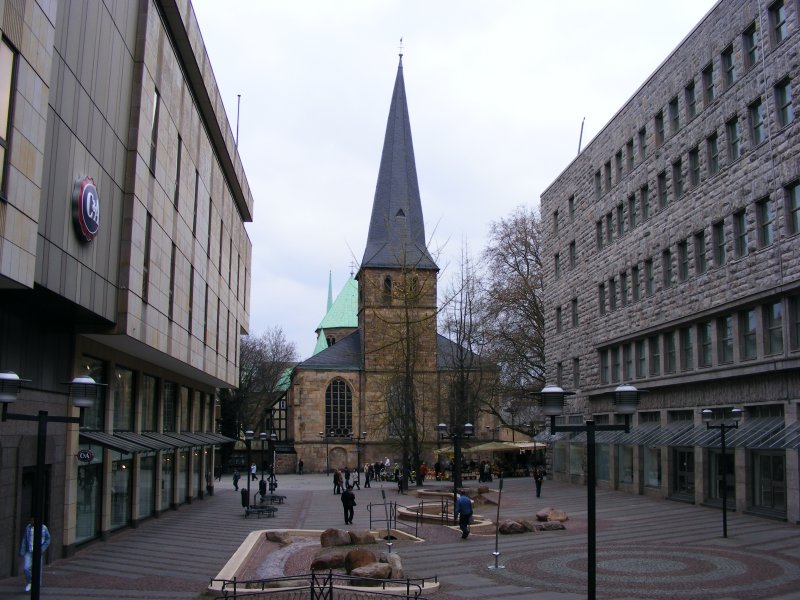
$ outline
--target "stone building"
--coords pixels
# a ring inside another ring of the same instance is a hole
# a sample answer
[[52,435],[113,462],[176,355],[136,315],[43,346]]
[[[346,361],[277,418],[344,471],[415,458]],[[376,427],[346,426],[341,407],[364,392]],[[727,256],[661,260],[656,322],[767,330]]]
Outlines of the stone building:
[[[239,336],[248,329],[251,245],[243,224],[252,220],[253,201],[191,4],[188,0],[74,1],[9,0],[0,5],[0,114],[3,167],[0,206],[0,372],[16,372],[25,382],[10,412],[33,415],[44,409],[53,417],[79,414],[70,404],[66,382],[85,374],[106,386],[98,401],[86,411],[84,425],[51,423],[47,431],[45,463],[45,519],[53,536],[49,557],[68,555],[79,545],[203,497],[214,462],[214,446],[227,440],[215,434],[215,390],[238,384]],[[37,442],[36,424],[10,420],[0,424],[0,561],[7,575],[17,574],[19,537],[31,513]]]
[[[700,503],[720,506],[724,470],[730,507],[794,521],[800,519],[800,495],[798,471],[800,371],[800,151],[796,91],[800,73],[800,4],[787,1],[722,0],[708,13],[541,196],[541,212],[546,232],[546,350],[549,380],[576,392],[565,422],[579,422],[591,416],[599,423],[615,421],[609,394],[622,381],[646,389],[630,434],[607,432],[598,438],[598,485]],[[580,437],[555,443],[555,476],[582,479],[584,448]],[[710,408],[716,425],[735,421],[734,407],[743,410],[737,429],[727,431],[727,461],[721,456],[720,429],[707,429],[699,411]]]
[[315,354],[295,367],[287,397],[287,438],[308,473],[389,458],[394,462],[401,460],[397,415],[393,411],[401,412],[403,361],[412,361],[416,424],[423,447],[421,458],[431,465],[436,459],[433,452],[440,443],[435,428],[437,424],[485,423],[476,410],[448,401],[449,375],[452,371],[453,343],[437,332],[437,267],[426,246],[422,207],[418,186],[401,60],[395,81],[364,256],[354,279],[349,280],[335,302],[328,301],[328,312],[317,330],[318,342]]

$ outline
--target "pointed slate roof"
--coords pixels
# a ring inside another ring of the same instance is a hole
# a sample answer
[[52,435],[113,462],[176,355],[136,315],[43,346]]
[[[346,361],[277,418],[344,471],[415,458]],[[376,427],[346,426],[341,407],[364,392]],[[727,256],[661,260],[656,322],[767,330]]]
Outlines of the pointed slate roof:
[[438,269],[426,246],[424,226],[403,77],[402,54],[400,58],[387,124],[379,172],[376,187],[366,247],[361,267],[410,267],[418,269]]
[[324,329],[320,329],[318,333],[317,342],[313,351],[312,356],[317,354],[328,347],[326,335]]
[[361,356],[361,338],[360,331],[356,330],[330,346],[297,365],[303,369],[320,370],[356,371],[363,368]]

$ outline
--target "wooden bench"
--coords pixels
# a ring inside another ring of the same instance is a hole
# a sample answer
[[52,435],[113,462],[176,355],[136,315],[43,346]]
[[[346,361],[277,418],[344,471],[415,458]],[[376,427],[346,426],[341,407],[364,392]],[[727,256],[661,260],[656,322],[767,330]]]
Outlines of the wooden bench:
[[261,504],[269,503],[270,504],[283,504],[287,497],[283,495],[271,494],[263,496],[261,500]]
[[247,517],[251,514],[256,514],[259,518],[262,516],[273,517],[278,509],[271,505],[260,505],[258,506],[251,506],[245,509],[245,517]]

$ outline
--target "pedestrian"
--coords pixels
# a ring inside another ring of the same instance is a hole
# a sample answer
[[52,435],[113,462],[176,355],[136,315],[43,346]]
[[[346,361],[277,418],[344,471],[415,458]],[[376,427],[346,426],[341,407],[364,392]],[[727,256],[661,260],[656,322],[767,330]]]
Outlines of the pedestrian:
[[373,467],[371,463],[365,463],[364,467],[365,479],[365,483],[364,488],[370,488],[370,482],[373,476]]
[[427,466],[425,462],[424,461],[420,464],[418,472],[419,481],[419,485],[423,485],[427,475]]
[[462,532],[462,539],[466,539],[470,532],[470,523],[473,513],[472,502],[468,496],[464,494],[458,494],[455,509],[455,514],[458,518],[459,522],[459,527]]
[[546,475],[545,469],[542,465],[538,465],[534,471],[534,478],[536,490],[536,498],[540,497],[541,494],[542,482]]
[[361,490],[360,477],[360,471],[358,467],[359,466],[356,466],[353,471],[353,487],[359,489],[359,491]]
[[356,506],[355,497],[352,486],[347,486],[346,490],[341,495],[341,501],[343,506],[344,512],[345,524],[353,524],[354,508]]
[[251,480],[256,482],[257,478],[257,467],[255,462],[253,462],[250,467]]
[[221,465],[217,465],[215,468],[215,478],[217,481],[221,481],[222,473],[223,475],[223,470]]
[[[22,537],[20,545],[19,555],[23,557],[23,565],[26,581],[25,591],[30,593],[32,584],[33,556],[35,527],[35,519],[31,517]],[[41,551],[39,575],[39,587],[41,587],[41,577],[42,571],[41,566],[43,562],[44,554],[51,542],[51,538],[47,525],[41,524]]]
[[303,475],[304,463],[302,459],[300,459],[298,465],[298,473],[299,475]]
[[342,477],[341,472],[335,468],[333,476],[334,494],[342,494]]
[[487,482],[491,482],[492,480],[491,467],[491,463],[487,460],[484,465],[484,481]]
[[441,464],[439,460],[437,460],[434,465],[434,470],[435,480],[438,481],[440,480]]
[[233,484],[236,491],[240,490],[239,489],[238,485],[240,477],[240,473],[238,469],[235,469],[233,475]]
[[350,486],[351,470],[350,472],[349,466],[345,466],[344,473],[344,480],[345,486]]

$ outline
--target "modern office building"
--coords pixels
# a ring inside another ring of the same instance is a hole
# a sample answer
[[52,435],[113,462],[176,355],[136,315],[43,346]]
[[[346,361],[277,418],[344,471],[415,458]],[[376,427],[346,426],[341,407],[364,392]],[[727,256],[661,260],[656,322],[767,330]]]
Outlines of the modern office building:
[[[215,434],[215,390],[238,385],[239,336],[248,330],[251,245],[243,224],[252,220],[253,200],[192,7],[188,0],[83,0],[66,1],[8,0],[0,5],[0,155],[3,161],[0,206],[0,372],[14,371],[24,380],[16,402],[8,408],[15,414],[79,415],[69,402],[68,380],[86,374],[105,386],[96,403],[84,413],[84,425],[50,423],[46,436],[44,517],[53,537],[49,557],[68,555],[79,545],[203,497],[214,460],[214,445],[227,440]],[[36,424],[15,419],[0,423],[0,561],[8,576],[17,572],[19,538],[31,513],[37,442]]]
[[[623,382],[645,389],[631,433],[604,433],[598,436],[597,469],[599,484],[638,493],[721,506],[724,480],[730,508],[796,521],[800,518],[800,495],[798,470],[800,379],[800,133],[797,92],[800,75],[800,5],[794,1],[720,0],[541,196],[546,252],[546,349],[549,381],[575,393],[563,422],[615,422],[610,393]],[[554,443],[554,476],[582,480],[585,435]],[[714,425],[738,423],[738,429],[726,429],[727,454],[722,457],[721,429],[707,429],[700,416],[708,408]]]

